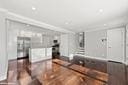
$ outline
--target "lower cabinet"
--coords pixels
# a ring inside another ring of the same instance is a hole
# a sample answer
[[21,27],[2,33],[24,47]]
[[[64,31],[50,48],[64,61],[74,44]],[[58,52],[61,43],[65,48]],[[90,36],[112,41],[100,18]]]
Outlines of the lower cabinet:
[[32,48],[34,49],[30,49],[29,52],[29,61],[32,62],[36,62],[49,59],[52,59],[52,48]]

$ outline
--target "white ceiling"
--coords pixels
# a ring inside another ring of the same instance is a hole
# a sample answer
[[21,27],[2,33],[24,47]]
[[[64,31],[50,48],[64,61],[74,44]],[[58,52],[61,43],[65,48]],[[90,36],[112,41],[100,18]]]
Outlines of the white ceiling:
[[[0,0],[0,7],[2,7],[10,11],[21,15],[27,17],[52,25],[58,27],[74,31],[76,32],[86,30],[102,27],[112,26],[122,24],[126,24],[128,21],[128,0]],[[32,10],[32,7],[37,9],[33,10]]]

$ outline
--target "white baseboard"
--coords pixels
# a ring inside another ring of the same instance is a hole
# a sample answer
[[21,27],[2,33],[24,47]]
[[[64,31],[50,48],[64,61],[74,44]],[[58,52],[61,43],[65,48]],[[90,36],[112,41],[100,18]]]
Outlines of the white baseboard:
[[44,60],[53,59],[50,57],[41,57],[43,58],[39,58],[31,59],[30,61],[31,63],[38,62]]
[[0,77],[0,81],[5,80],[7,78],[6,73],[5,75],[1,75]]
[[127,65],[128,65],[128,62],[123,62]]

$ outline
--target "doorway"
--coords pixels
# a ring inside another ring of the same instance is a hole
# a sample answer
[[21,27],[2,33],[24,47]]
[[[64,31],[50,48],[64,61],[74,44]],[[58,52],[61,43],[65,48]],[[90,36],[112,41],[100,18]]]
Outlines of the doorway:
[[124,48],[125,50],[124,46],[125,48],[125,38],[124,40],[125,36],[125,28],[117,28],[115,29],[111,29],[107,31],[107,59],[113,61],[120,62],[124,62],[125,60],[124,56],[125,57],[124,53],[125,54]]

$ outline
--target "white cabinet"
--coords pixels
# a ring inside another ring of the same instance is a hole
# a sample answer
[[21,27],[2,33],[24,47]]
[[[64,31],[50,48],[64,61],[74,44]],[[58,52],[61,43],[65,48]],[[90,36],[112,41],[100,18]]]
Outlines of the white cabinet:
[[46,48],[46,55],[44,55],[48,58],[51,58],[52,56],[52,48]]
[[4,17],[5,14],[4,13],[0,11],[0,81],[6,79],[7,75],[8,63],[7,53],[7,49],[6,42],[7,44],[6,37],[6,33],[5,20],[5,15]]
[[29,49],[29,58],[30,62],[36,62],[49,59],[52,59],[52,48],[31,48],[33,49]]
[[76,35],[77,34],[62,34],[60,40],[60,54],[63,56],[67,56],[67,57],[72,54],[75,54],[77,46],[76,42],[77,44]]
[[68,56],[69,54],[69,47],[68,34],[63,34],[62,36],[61,34],[61,38],[60,49],[60,54],[63,56]]

